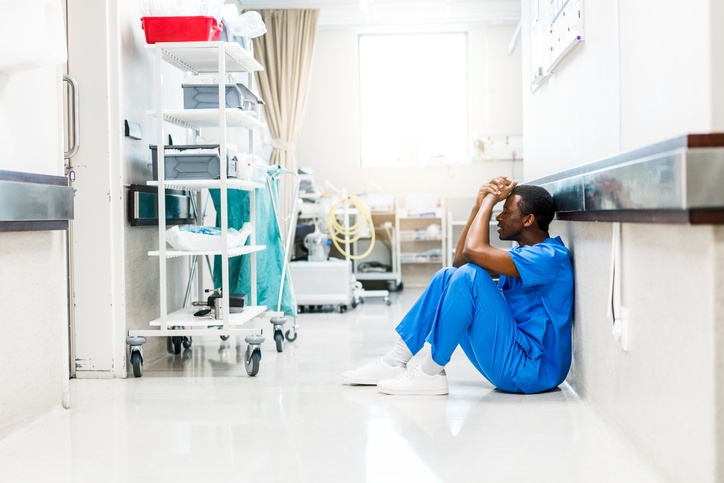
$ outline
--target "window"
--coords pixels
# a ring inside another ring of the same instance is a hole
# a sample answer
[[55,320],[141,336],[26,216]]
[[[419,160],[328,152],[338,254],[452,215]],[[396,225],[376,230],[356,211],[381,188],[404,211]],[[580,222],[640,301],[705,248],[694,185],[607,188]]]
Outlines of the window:
[[468,119],[467,86],[467,42],[465,33],[437,33],[439,34],[363,35],[359,40],[360,82],[360,119],[361,167],[402,167],[435,164],[458,164],[467,158]]

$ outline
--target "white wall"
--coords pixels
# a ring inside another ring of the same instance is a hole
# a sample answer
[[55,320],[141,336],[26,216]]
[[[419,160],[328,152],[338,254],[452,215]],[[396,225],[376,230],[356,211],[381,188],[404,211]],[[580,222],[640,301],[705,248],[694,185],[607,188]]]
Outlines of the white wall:
[[[0,325],[5,343],[0,353],[0,416],[0,438],[17,428],[61,405],[67,373],[67,323],[66,244],[64,231],[0,233],[0,300],[6,301],[0,315]],[[0,160],[0,170],[16,171],[63,176],[61,129],[61,73],[59,67],[48,67],[18,73],[4,78],[0,75],[0,145],[4,146]]]
[[[417,167],[406,169],[364,169],[359,166],[358,38],[360,30],[329,30],[318,31],[315,48],[308,106],[297,149],[298,165],[312,167],[319,185],[327,181],[338,188],[346,188],[349,193],[380,192],[399,195],[423,193],[432,193],[442,197],[474,195],[481,184],[500,173],[520,178],[522,174],[522,162],[500,161],[475,162],[469,166],[445,167]],[[509,56],[508,47],[514,31],[514,25],[485,28],[479,27],[468,30],[470,121],[470,132],[482,135],[520,135],[522,128],[521,74],[520,70],[521,48]],[[444,102],[444,86],[435,86],[435,61],[419,68],[421,81],[430,83],[431,98],[419,100],[430,104],[430,115],[434,115],[435,102]]]
[[[622,298],[629,315],[630,349],[625,353],[613,338],[610,318],[606,316],[610,268],[612,225],[604,223],[556,222],[554,229],[564,233],[573,251],[576,274],[575,355],[569,382],[583,397],[632,440],[668,480],[677,481],[714,481],[722,479],[722,431],[717,402],[721,401],[722,342],[717,324],[722,321],[722,236],[720,227],[679,225],[624,224],[622,228]],[[721,2],[698,0],[687,2],[643,0],[614,2],[585,0],[585,40],[534,94],[524,80],[525,162],[526,179],[534,178],[684,134],[723,130],[724,108],[720,86],[724,70],[721,54],[722,36],[715,27],[724,20]],[[523,67],[529,69],[529,31],[523,32]],[[528,1],[523,2],[524,25],[529,25]]]
[[[680,3],[668,1],[640,0],[636,2],[620,2],[620,22],[621,120],[622,148],[626,150],[689,132],[708,132],[712,130],[712,110],[722,110],[724,106],[712,106],[712,72],[714,67],[712,53],[719,51],[722,45],[712,44],[710,16],[712,0],[698,0],[687,2],[683,9]],[[655,13],[656,22],[647,21],[653,12]]]
[[582,398],[600,412],[604,418],[631,440],[644,456],[658,467],[662,474],[673,481],[713,481],[714,462],[717,455],[715,426],[717,381],[714,304],[721,303],[719,293],[724,289],[721,278],[712,262],[713,250],[722,250],[721,229],[704,226],[685,228],[674,225],[623,224],[622,278],[623,304],[628,309],[629,347],[627,353],[620,348],[613,336],[611,318],[608,314],[612,227],[611,223],[571,223],[555,222],[552,230],[562,233],[572,251],[576,279],[573,364],[568,380]]

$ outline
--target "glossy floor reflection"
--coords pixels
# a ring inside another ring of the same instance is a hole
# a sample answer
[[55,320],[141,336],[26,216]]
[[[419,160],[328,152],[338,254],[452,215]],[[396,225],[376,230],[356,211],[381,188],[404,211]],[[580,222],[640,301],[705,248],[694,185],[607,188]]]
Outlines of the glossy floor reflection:
[[525,396],[495,392],[458,351],[447,368],[450,396],[424,397],[389,396],[378,393],[374,387],[353,387],[340,384],[340,372],[376,357],[393,342],[393,327],[419,292],[408,289],[393,296],[390,308],[375,298],[348,312],[303,313],[299,319],[299,338],[277,354],[273,341],[265,342],[259,375],[248,378],[243,364],[244,342],[234,340],[194,339],[191,350],[145,365],[143,377],[123,380],[73,380],[71,386],[72,410],[59,410],[0,442],[0,482],[315,482],[546,482],[660,481],[627,444],[616,434],[565,385],[550,393]]

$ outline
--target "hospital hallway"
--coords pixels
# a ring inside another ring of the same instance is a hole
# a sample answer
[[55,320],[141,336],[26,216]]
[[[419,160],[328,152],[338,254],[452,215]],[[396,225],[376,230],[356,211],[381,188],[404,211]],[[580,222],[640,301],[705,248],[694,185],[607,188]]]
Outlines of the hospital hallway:
[[498,392],[473,369],[459,348],[447,368],[450,396],[388,396],[377,392],[376,387],[342,386],[341,373],[382,354],[394,340],[394,326],[419,294],[418,288],[391,294],[392,304],[389,308],[377,297],[345,312],[302,313],[298,320],[298,339],[277,353],[269,324],[258,376],[248,377],[243,362],[244,340],[194,339],[190,350],[145,365],[142,378],[71,380],[71,410],[58,409],[0,442],[0,481],[7,483],[42,482],[314,482],[638,482],[662,481],[643,456],[565,384],[559,390],[537,395],[515,395]]

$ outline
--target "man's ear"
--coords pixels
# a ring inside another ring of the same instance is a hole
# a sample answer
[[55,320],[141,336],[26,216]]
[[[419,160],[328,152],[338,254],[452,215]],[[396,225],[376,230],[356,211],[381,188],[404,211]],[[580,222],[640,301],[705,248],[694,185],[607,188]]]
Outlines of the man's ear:
[[536,222],[536,219],[534,214],[529,214],[527,215],[526,215],[523,221],[523,224],[525,228],[533,226]]

